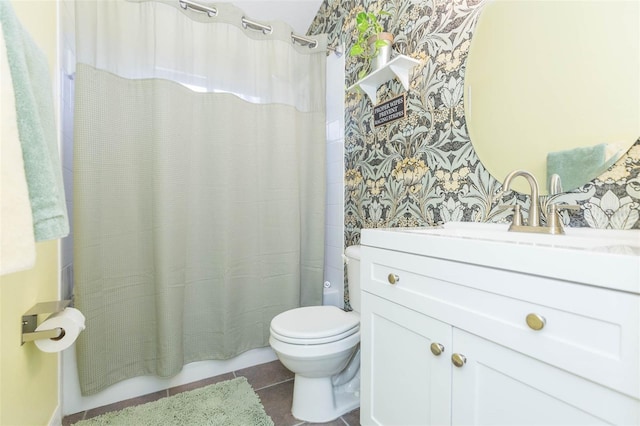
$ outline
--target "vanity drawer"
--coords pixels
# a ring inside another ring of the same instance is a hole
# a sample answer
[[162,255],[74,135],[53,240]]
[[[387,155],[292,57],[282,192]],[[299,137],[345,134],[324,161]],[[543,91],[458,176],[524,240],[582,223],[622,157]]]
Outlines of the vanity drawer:
[[583,377],[617,390],[635,398],[640,398],[640,296],[633,294],[502,270],[363,246],[361,270],[362,290],[394,302]]

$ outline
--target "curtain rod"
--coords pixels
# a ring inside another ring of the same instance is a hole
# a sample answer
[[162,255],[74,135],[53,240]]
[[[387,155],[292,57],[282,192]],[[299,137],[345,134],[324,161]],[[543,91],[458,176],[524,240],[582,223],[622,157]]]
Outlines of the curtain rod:
[[[180,5],[184,9],[190,9],[199,12],[206,13],[209,17],[213,17],[217,16],[218,12],[216,8],[205,6],[189,0],[178,0]],[[247,28],[261,31],[265,34],[270,34],[273,30],[271,26],[251,20],[243,16],[241,21],[243,28]],[[310,48],[317,48],[317,40],[298,35],[297,35],[292,32],[291,35],[292,42],[297,43]],[[327,46],[327,50],[331,51],[339,55],[343,53],[337,48]]]

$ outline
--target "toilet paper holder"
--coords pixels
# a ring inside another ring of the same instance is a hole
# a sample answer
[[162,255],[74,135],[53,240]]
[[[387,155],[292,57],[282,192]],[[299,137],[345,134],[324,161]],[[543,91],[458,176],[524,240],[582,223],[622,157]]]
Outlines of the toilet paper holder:
[[48,338],[55,339],[62,338],[66,332],[61,328],[57,328],[49,330],[35,331],[37,326],[37,317],[39,314],[54,313],[61,312],[70,304],[71,300],[63,300],[59,301],[42,302],[35,305],[25,313],[23,314],[21,324],[22,324],[21,347],[25,342]]

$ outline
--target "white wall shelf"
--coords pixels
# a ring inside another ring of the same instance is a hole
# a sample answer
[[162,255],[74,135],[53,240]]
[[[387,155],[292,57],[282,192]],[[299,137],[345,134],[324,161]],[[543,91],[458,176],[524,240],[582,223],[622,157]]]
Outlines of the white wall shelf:
[[349,91],[359,86],[370,98],[374,106],[377,101],[377,90],[380,85],[396,77],[403,85],[406,91],[408,90],[409,82],[409,71],[421,62],[410,57],[403,55],[398,55],[382,67],[372,72],[348,88]]

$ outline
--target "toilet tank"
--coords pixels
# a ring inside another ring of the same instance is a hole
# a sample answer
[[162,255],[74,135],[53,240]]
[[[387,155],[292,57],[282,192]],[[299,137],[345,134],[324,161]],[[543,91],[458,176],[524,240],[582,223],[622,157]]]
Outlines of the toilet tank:
[[349,298],[350,304],[353,310],[359,313],[360,311],[360,302],[361,298],[360,293],[360,246],[358,245],[346,247],[345,254],[347,258],[347,279],[349,294]]

